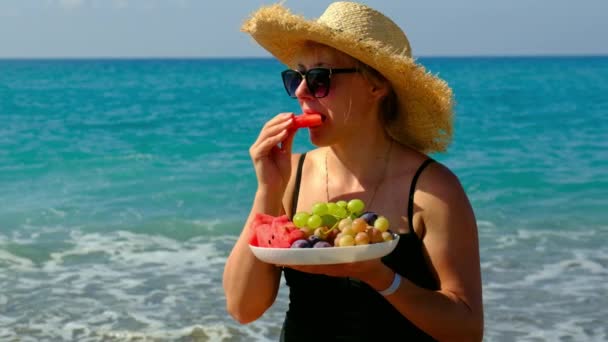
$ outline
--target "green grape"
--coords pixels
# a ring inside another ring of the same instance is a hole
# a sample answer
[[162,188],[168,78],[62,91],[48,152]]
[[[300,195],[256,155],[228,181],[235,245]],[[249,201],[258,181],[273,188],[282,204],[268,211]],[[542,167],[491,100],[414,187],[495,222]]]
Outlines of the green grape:
[[332,215],[328,215],[323,215],[321,216],[322,220],[322,225],[330,228],[334,226],[338,219]]
[[344,235],[340,237],[338,241],[339,247],[355,246],[355,240],[353,236],[351,235]]
[[311,228],[312,229],[318,228],[322,224],[322,220],[321,216],[314,214],[310,216],[307,221],[307,227]]
[[342,200],[339,201],[335,203],[337,204],[337,205],[341,207],[346,209],[348,203],[346,201]]
[[348,213],[346,209],[338,206],[338,207],[334,213],[333,215],[338,218],[346,218],[348,215]]
[[392,234],[389,232],[387,231],[382,233],[382,237],[386,243],[386,241],[392,241],[394,238]]
[[353,220],[350,218],[343,218],[345,219],[341,219],[339,224],[338,227],[340,231],[347,227],[351,227],[352,225]]
[[332,215],[337,218],[340,219],[340,218],[344,218],[348,215],[346,209],[337,205],[336,203],[328,203],[328,214]]
[[387,231],[389,227],[389,222],[387,218],[383,216],[379,216],[374,223],[374,227],[380,231],[383,232]]
[[326,204],[328,205],[327,206],[328,214],[335,216],[336,216],[335,214],[339,207],[336,203],[330,202]]
[[294,223],[296,227],[301,228],[306,227],[308,219],[309,219],[310,215],[309,213],[305,212],[299,212],[295,214],[293,218],[293,223]]
[[365,205],[363,201],[359,199],[353,199],[348,202],[347,207],[347,208],[350,212],[354,214],[358,214],[362,212],[365,208]]
[[317,202],[319,203],[315,203],[312,208],[312,213],[319,216],[326,215],[328,212],[328,208],[327,204],[322,202]]
[[348,227],[344,227],[341,231],[341,234],[344,235],[349,235],[353,237],[357,234],[357,232],[353,230],[352,226],[346,226]]

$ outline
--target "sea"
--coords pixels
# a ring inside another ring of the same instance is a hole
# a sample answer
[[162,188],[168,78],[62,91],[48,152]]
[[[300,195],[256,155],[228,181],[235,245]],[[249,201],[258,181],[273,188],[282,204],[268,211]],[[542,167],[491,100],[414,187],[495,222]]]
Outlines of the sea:
[[[222,269],[252,204],[256,181],[248,151],[264,123],[279,112],[299,112],[297,102],[286,95],[279,74],[285,67],[271,58],[160,59],[0,59],[0,341],[277,341],[287,305],[287,289],[283,281],[275,304],[257,321],[242,326],[227,314],[222,286]],[[417,61],[430,72],[446,80],[453,89],[456,99],[454,140],[447,152],[431,155],[457,174],[474,207],[479,231],[485,325],[484,341],[608,341],[608,56],[421,57]],[[313,148],[305,130],[298,131],[293,150],[300,153]],[[331,317],[311,317],[312,322],[330,321]]]

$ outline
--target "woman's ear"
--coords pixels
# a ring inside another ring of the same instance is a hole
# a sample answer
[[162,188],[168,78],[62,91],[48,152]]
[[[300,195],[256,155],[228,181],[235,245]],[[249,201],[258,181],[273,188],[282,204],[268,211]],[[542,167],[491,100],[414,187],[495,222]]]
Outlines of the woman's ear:
[[371,91],[372,95],[374,98],[381,99],[387,96],[388,96],[389,91],[390,87],[385,80],[381,82],[373,82]]

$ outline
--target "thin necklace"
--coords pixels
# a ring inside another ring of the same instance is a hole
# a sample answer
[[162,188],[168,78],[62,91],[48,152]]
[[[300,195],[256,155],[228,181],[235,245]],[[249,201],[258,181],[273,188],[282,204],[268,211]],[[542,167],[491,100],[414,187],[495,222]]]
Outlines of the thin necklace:
[[[385,156],[385,161],[382,173],[382,177],[377,183],[375,187],[370,200],[368,204],[366,202],[366,208],[371,208],[372,205],[379,187],[383,182],[386,176],[387,168],[389,162],[391,149],[392,150],[393,141],[391,138],[390,144]],[[330,198],[329,193],[329,185],[328,168],[327,164],[328,154],[327,150],[325,155],[326,191],[326,195],[327,201],[328,203]]]

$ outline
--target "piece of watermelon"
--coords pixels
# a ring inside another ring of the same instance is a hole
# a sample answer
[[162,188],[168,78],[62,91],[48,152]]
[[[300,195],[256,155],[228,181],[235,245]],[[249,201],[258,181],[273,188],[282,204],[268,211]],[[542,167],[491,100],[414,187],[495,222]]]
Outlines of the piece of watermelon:
[[256,214],[252,222],[252,229],[253,231],[250,240],[250,244],[255,246],[262,247],[285,248],[290,248],[292,243],[296,240],[305,238],[305,234],[290,221],[287,215],[276,217],[264,214]]
[[[262,225],[271,226],[274,216],[263,214],[256,214],[253,219],[251,223],[250,236],[249,244],[255,246],[259,246],[258,238],[257,237],[257,233],[258,227]],[[259,228],[260,229],[268,229],[266,228]]]
[[293,118],[293,127],[298,128],[316,127],[322,124],[322,118],[320,114],[303,114],[301,115],[294,115]]

